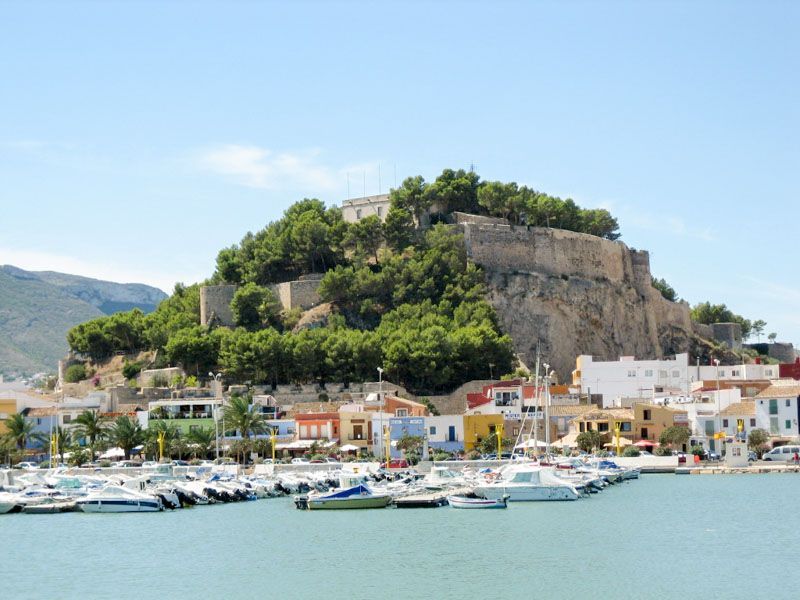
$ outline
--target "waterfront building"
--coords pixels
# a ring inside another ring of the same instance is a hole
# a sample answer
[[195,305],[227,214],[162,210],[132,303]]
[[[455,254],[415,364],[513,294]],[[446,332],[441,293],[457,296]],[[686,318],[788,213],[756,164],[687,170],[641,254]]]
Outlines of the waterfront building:
[[413,417],[407,416],[405,417],[393,417],[389,419],[390,443],[390,454],[391,458],[402,458],[402,453],[397,447],[397,442],[404,437],[411,436],[425,438],[425,417]]
[[340,416],[338,412],[315,412],[313,413],[307,413],[295,414],[295,419],[297,426],[297,440],[306,440],[311,442],[318,441],[339,441]]
[[[646,403],[638,403],[633,406],[634,421],[633,426],[633,441],[643,440],[658,441],[663,431],[672,426],[684,426],[689,428],[688,410],[672,406]],[[684,447],[684,451],[688,449]]]
[[160,422],[165,422],[174,427],[183,435],[187,435],[190,431],[208,428],[215,429],[215,416],[220,421],[219,425],[221,435],[222,419],[221,409],[222,403],[222,398],[183,398],[174,400],[160,400],[149,402],[144,426],[148,428]]
[[629,438],[633,435],[634,427],[634,410],[627,408],[593,408],[574,418],[572,422],[573,427],[571,432],[577,434],[588,431],[596,431],[607,437],[607,441],[609,441],[619,426],[620,436]]
[[758,427],[766,430],[773,436],[780,438],[793,438],[800,435],[800,383],[792,379],[775,380],[772,385],[757,395],[755,399],[756,422]]
[[354,404],[356,405],[347,405],[339,409],[340,427],[340,438],[342,446],[347,444],[358,447],[362,451],[368,450],[371,444],[372,436],[372,411],[365,411],[363,405]]
[[[464,450],[468,452],[475,450],[478,445],[487,437],[492,434],[505,423],[503,414],[466,414],[463,416],[464,444]],[[504,432],[504,437],[509,437],[508,433]]]
[[16,404],[16,399],[12,398],[0,398],[0,435],[4,434],[7,430],[4,422],[9,418],[9,416],[17,411]]
[[741,430],[744,434],[748,434],[751,430],[757,428],[755,399],[743,399],[742,401],[731,404],[721,411],[721,418],[722,430],[726,432],[729,436],[736,436]]
[[429,416],[425,417],[425,428],[429,447],[443,450],[449,452],[456,452],[464,449],[464,422],[463,415],[441,415],[439,416]]

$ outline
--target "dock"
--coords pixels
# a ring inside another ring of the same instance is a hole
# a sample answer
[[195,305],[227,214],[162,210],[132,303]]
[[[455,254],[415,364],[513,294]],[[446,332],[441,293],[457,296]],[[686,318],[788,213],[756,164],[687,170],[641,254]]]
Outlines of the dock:
[[755,465],[744,467],[727,467],[723,465],[705,466],[680,467],[675,469],[675,474],[680,475],[710,475],[747,474],[782,473],[800,473],[800,466],[792,464],[793,465]]
[[461,495],[471,492],[470,488],[461,488],[437,491],[432,491],[425,493],[413,494],[395,498],[394,503],[397,508],[433,508],[448,505],[447,496],[454,495]]

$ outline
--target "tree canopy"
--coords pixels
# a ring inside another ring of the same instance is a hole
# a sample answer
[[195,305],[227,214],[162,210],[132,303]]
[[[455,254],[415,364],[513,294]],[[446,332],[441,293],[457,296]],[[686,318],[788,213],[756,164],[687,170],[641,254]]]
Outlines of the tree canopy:
[[[724,304],[711,304],[710,301],[696,304],[691,310],[691,318],[696,322],[704,324],[727,323],[738,323],[741,327],[743,340],[749,338],[752,332],[753,322],[739,315],[734,313]],[[762,321],[757,321],[757,323],[763,323],[761,330],[762,334],[766,323]]]

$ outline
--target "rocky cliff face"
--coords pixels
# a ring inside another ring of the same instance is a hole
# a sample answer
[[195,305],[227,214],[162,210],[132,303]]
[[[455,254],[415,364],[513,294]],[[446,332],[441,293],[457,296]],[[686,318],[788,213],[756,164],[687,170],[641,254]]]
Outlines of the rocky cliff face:
[[615,360],[621,355],[634,355],[640,358],[654,358],[690,350],[695,340],[687,303],[668,302],[651,286],[648,253],[631,249],[620,242],[613,242],[592,236],[556,229],[516,227],[476,221],[461,224],[469,257],[484,268],[489,289],[488,299],[497,310],[505,330],[514,340],[515,349],[531,367],[534,360],[538,343],[544,360],[554,368],[562,381],[569,380],[578,354],[590,354],[603,360]]

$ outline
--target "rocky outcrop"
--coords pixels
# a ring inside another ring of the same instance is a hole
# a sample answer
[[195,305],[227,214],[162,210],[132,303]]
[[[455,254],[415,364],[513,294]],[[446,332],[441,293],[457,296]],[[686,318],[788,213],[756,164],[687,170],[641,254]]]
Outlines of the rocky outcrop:
[[514,227],[508,225],[479,223],[461,223],[468,256],[485,270],[488,287],[488,299],[497,310],[505,331],[513,338],[515,349],[526,364],[532,365],[538,344],[544,360],[554,368],[562,381],[569,380],[577,355],[590,354],[602,360],[615,360],[622,355],[652,358],[688,351],[695,341],[688,304],[668,302],[651,284],[648,252],[633,250],[622,243],[559,229]]

